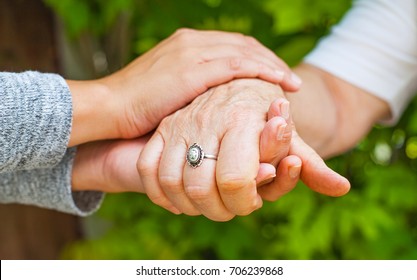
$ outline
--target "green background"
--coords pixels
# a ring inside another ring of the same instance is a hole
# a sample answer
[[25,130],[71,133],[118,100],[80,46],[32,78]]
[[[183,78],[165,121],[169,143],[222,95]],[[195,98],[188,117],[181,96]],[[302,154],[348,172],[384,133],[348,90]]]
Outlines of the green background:
[[[262,209],[246,217],[238,217],[229,222],[221,223],[212,222],[203,217],[175,216],[152,204],[145,195],[129,194],[108,195],[102,207],[96,215],[85,220],[86,239],[68,246],[62,254],[63,258],[90,259],[417,259],[417,100],[413,100],[397,126],[388,128],[378,126],[350,152],[327,162],[331,167],[348,178],[352,184],[352,191],[343,198],[331,198],[316,194],[300,183],[294,191],[274,203],[266,203]],[[56,13],[61,21],[68,45],[73,49],[80,71],[73,70],[78,66],[66,65],[68,75],[79,78],[98,77],[114,71],[174,32],[178,28],[215,29],[241,32],[255,37],[291,65],[295,65],[342,16],[351,7],[351,1],[299,0],[239,0],[152,0],[44,0]]]

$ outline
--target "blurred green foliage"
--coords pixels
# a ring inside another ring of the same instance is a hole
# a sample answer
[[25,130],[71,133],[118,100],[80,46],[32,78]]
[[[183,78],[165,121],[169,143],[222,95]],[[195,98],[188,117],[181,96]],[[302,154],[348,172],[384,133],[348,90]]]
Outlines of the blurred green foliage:
[[[266,203],[262,209],[246,217],[239,217],[227,223],[212,222],[203,217],[176,216],[154,206],[144,195],[130,194],[108,195],[99,213],[86,221],[90,234],[86,240],[72,244],[63,253],[63,258],[90,259],[417,259],[417,100],[414,100],[396,127],[387,128],[378,126],[353,150],[328,162],[331,167],[347,177],[352,184],[352,190],[347,196],[340,198],[331,198],[318,195],[301,184],[291,193],[274,203]],[[236,31],[254,36],[293,66],[314,46],[318,39],[329,31],[330,26],[338,21],[351,4],[350,0],[329,1],[323,0],[243,0],[239,1],[223,0],[111,0],[44,0],[63,21],[69,37],[75,40],[84,34],[99,38],[106,37],[121,15],[127,16],[130,31],[129,42],[129,60],[141,54],[181,27]]]

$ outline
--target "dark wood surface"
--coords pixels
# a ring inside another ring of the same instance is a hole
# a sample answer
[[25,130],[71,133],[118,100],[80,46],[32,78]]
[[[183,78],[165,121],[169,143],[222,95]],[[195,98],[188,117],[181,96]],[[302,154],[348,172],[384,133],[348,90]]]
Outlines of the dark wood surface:
[[[53,17],[50,11],[46,8],[41,0],[0,0],[0,71],[13,71],[36,70],[44,72],[59,72],[56,47],[54,40]],[[73,216],[57,212],[29,206],[17,205],[0,205],[0,259],[58,259],[63,246],[81,237],[79,219]]]

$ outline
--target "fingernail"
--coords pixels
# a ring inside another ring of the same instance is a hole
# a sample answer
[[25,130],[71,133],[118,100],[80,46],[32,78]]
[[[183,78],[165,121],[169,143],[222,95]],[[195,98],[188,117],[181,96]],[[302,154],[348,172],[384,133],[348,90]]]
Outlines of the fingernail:
[[279,70],[275,70],[275,74],[277,79],[281,82],[284,78],[285,74],[284,72]]
[[258,183],[257,186],[258,187],[265,185],[273,181],[276,176],[276,174],[274,174],[272,175]]
[[290,178],[295,179],[299,177],[301,170],[301,166],[291,166],[288,171]]
[[283,125],[279,126],[277,134],[277,140],[279,141],[283,140],[285,132],[287,125],[288,124],[281,124]]
[[288,120],[290,115],[290,105],[288,101],[283,101],[285,102],[281,103],[280,107],[281,115],[285,120]]
[[290,79],[294,82],[292,83],[294,83],[299,86],[300,85],[302,84],[302,81],[300,77],[294,73],[291,73]]

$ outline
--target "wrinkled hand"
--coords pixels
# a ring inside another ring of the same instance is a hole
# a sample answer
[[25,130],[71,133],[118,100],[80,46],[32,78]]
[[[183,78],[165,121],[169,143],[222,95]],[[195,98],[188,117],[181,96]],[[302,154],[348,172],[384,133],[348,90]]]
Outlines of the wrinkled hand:
[[[230,220],[236,215],[247,215],[262,206],[262,199],[274,200],[291,190],[295,186],[302,168],[301,177],[308,186],[317,191],[327,195],[338,196],[346,193],[350,187],[348,181],[327,167],[319,156],[299,138],[292,126],[287,102],[278,99],[275,104],[271,102],[285,95],[275,86],[255,80],[240,80],[212,89],[196,99],[187,107],[164,119],[142,153],[138,163],[138,168],[144,189],[153,202],[174,213],[184,213],[190,215],[202,214],[213,220],[222,221]],[[202,165],[194,169],[186,164],[185,156],[188,148],[195,142],[199,143],[206,153],[217,155],[218,161],[205,159]],[[279,162],[274,182],[264,182],[274,178],[275,165]],[[257,184],[261,185],[258,193]]]
[[[164,119],[144,149],[138,162],[138,168],[144,189],[153,202],[175,213],[184,213],[190,215],[197,215],[202,214],[213,220],[222,221],[229,220],[236,215],[247,215],[262,206],[262,200],[257,191],[256,182],[260,158],[259,153],[260,135],[265,125],[268,109],[272,101],[278,97],[278,90],[269,90],[261,93],[253,89],[258,85],[256,80],[238,80],[225,85],[219,86],[210,90],[197,98],[188,106]],[[194,168],[187,165],[185,158],[188,148],[195,142],[199,143],[207,154],[218,155],[218,160],[205,159],[200,167]],[[283,126],[285,121],[279,120],[277,124],[281,130],[282,134],[291,134],[291,126]]]

